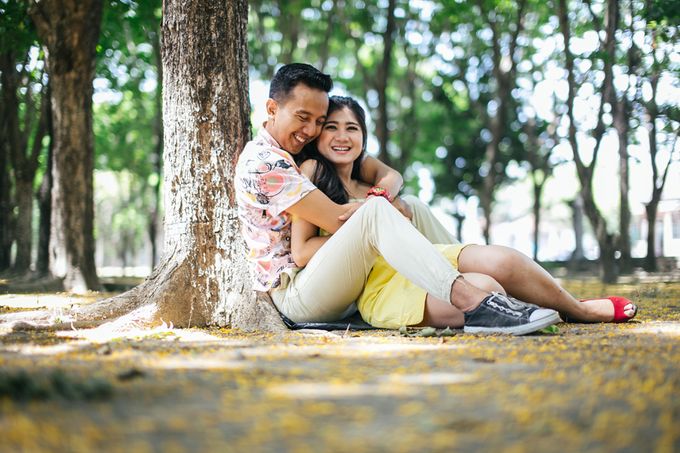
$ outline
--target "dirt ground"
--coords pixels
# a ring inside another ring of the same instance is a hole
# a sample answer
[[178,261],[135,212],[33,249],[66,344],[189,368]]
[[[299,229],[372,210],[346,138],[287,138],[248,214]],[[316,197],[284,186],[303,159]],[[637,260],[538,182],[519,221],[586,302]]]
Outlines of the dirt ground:
[[[519,337],[468,335],[456,330],[451,337],[406,337],[395,331],[342,332],[324,333],[313,331],[272,335],[246,335],[232,330],[159,328],[121,334],[114,331],[74,330],[59,332],[0,331],[0,451],[133,452],[231,451],[280,452],[420,452],[424,451],[593,452],[680,452],[680,282],[672,278],[605,287],[589,279],[563,282],[569,291],[584,297],[611,294],[628,296],[641,306],[636,321],[625,324],[558,324],[558,332]],[[46,306],[58,317],[63,307],[93,299],[59,294],[0,294],[0,313]]]

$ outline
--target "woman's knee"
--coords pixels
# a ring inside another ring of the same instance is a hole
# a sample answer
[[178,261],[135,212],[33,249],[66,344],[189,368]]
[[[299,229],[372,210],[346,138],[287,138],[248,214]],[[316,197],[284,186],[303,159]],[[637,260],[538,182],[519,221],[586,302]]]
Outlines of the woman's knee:
[[462,276],[471,284],[476,287],[484,291],[489,292],[498,292],[506,295],[505,289],[492,277],[488,275],[474,272],[462,273]]

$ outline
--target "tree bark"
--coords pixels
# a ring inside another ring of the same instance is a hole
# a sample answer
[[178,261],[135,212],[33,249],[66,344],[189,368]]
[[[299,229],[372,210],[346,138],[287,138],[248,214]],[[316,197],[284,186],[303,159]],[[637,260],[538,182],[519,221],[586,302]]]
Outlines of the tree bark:
[[[37,256],[36,267],[36,272],[39,277],[45,277],[49,275],[49,253],[50,233],[51,205],[53,154],[52,140],[50,140],[50,144],[48,148],[47,163],[47,167],[44,174],[37,197],[39,208],[39,230]],[[48,114],[48,135],[52,136],[51,118]]]
[[0,229],[0,271],[8,271],[11,266],[11,247],[13,240],[12,228],[13,204],[11,197],[11,183],[10,152],[12,144],[12,139],[10,135],[12,130],[12,123],[11,112],[16,109],[12,106],[12,98],[11,77],[15,71],[14,62],[14,55],[10,50],[0,54],[0,70],[2,74],[1,87],[2,102],[0,106]]
[[[569,49],[571,34],[568,18],[568,9],[566,0],[558,0],[558,7],[560,28],[563,36],[565,59],[565,66],[567,73],[568,90],[567,101],[567,115],[569,120],[568,135],[568,140],[572,150],[581,187],[581,193],[584,211],[592,225],[600,250],[600,267],[602,282],[611,283],[616,281],[618,273],[616,268],[614,255],[616,241],[614,236],[608,232],[606,222],[595,203],[592,188],[593,172],[605,128],[603,120],[604,106],[610,97],[609,93],[613,89],[612,82],[611,58],[605,59],[604,79],[602,87],[601,102],[598,118],[598,123],[593,133],[596,142],[591,162],[588,166],[582,160],[576,136],[576,125],[574,117],[574,101],[576,94],[576,88],[574,64],[574,57]],[[608,23],[607,34],[604,45],[605,51],[612,48],[615,32],[614,24]],[[609,53],[613,58],[613,53]]]
[[89,289],[100,289],[94,261],[93,213],[93,167],[94,141],[92,129],[92,102],[96,44],[98,39],[102,10],[102,0],[43,0],[31,2],[30,13],[47,54],[47,69],[50,78],[54,149],[50,258],[50,271],[56,277],[63,278],[65,290],[83,292]]
[[569,204],[573,211],[572,218],[575,240],[575,247],[569,259],[569,267],[573,269],[577,268],[580,261],[584,259],[583,246],[583,236],[584,232],[583,223],[583,203],[581,197],[578,196],[573,200]]
[[178,326],[217,325],[248,330],[285,330],[284,326],[268,297],[258,297],[253,291],[246,258],[246,248],[240,232],[233,181],[235,168],[238,157],[249,137],[247,22],[247,2],[243,0],[198,0],[191,2],[180,0],[165,0],[163,8],[162,45],[164,150],[165,240],[163,257],[151,276],[141,285],[120,296],[82,308],[77,314],[80,320],[119,316],[128,322],[151,324],[162,320]]
[[[512,109],[513,99],[511,94],[516,85],[516,64],[515,55],[518,37],[522,33],[524,26],[526,0],[518,0],[517,5],[517,14],[515,22],[515,28],[510,37],[507,55],[503,55],[502,43],[503,39],[498,29],[497,23],[485,6],[483,1],[479,0],[477,4],[492,33],[492,48],[493,74],[496,84],[496,90],[494,97],[497,103],[497,114],[488,117],[487,127],[491,133],[491,140],[485,148],[485,164],[488,171],[484,176],[480,195],[480,203],[486,219],[483,228],[483,233],[486,243],[490,245],[491,217],[495,193],[499,180],[499,173],[504,169],[498,169],[498,164],[500,153],[500,145],[506,134],[505,129],[508,123]],[[509,68],[505,69],[502,64],[504,58],[509,58],[510,64]],[[494,10],[493,15],[497,14]]]
[[392,61],[392,49],[394,41],[394,34],[396,27],[395,14],[396,0],[389,0],[387,11],[387,23],[385,31],[383,35],[383,57],[378,68],[376,82],[376,90],[379,98],[378,113],[376,120],[376,134],[379,144],[379,151],[378,158],[388,165],[391,165],[391,159],[388,153],[389,133],[388,124],[389,120],[387,106],[387,89]]
[[149,238],[151,243],[151,267],[152,269],[157,265],[159,256],[157,235],[158,235],[161,204],[161,182],[163,146],[162,88],[163,84],[163,73],[160,40],[160,30],[153,37],[153,46],[157,72],[157,85],[155,99],[155,106],[154,137],[155,145],[151,157],[153,170],[158,177],[152,188],[153,192],[153,205],[148,227]]
[[[644,263],[645,271],[653,272],[658,270],[655,247],[656,237],[656,220],[659,204],[667,178],[669,169],[672,163],[672,151],[665,169],[660,169],[657,163],[658,146],[656,122],[659,114],[658,106],[656,101],[660,72],[656,52],[652,52],[652,73],[649,80],[652,92],[651,99],[644,106],[648,132],[649,151],[652,170],[652,193],[650,201],[646,204],[646,211],[648,228],[647,237],[647,251]],[[656,48],[657,31],[653,29],[651,37],[653,48]],[[647,0],[647,7],[651,8],[651,1]],[[675,150],[675,142],[670,149]]]
[[619,261],[621,273],[630,273],[632,270],[630,232],[631,215],[630,206],[628,198],[629,192],[629,165],[628,146],[629,124],[629,111],[624,93],[624,98],[619,104],[615,113],[614,124],[617,131],[619,146],[619,187],[620,203],[619,224],[618,249],[621,254]]

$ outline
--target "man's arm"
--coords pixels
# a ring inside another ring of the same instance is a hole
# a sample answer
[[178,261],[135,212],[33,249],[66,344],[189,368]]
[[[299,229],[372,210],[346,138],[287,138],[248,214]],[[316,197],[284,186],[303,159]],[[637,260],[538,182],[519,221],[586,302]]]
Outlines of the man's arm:
[[286,209],[287,212],[323,229],[331,233],[335,233],[353,213],[357,209],[361,206],[361,203],[351,203],[344,205],[340,205],[333,202],[322,192],[318,189],[311,192],[295,204]]
[[[298,218],[306,221],[331,233],[335,233],[340,226],[361,206],[361,203],[351,203],[343,205],[336,204],[331,200],[321,191],[317,189],[311,192],[295,204],[285,210]],[[304,162],[300,167],[301,172],[311,180],[315,171],[317,163],[311,159]]]

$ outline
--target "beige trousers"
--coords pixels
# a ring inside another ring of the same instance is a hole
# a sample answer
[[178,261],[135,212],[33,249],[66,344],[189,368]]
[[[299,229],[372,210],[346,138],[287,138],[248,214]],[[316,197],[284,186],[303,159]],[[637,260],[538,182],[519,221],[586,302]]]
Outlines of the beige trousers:
[[417,197],[413,195],[404,195],[399,197],[410,207],[413,214],[412,222],[415,228],[419,231],[433,244],[455,244],[460,243],[456,239],[439,221],[432,213],[428,205],[423,202]]
[[283,277],[283,288],[271,291],[272,300],[282,313],[295,322],[326,321],[338,320],[353,310],[354,302],[362,292],[369,274],[377,257],[382,255],[388,263],[400,273],[433,296],[442,300],[449,300],[451,287],[459,273],[441,253],[400,213],[383,197],[372,197],[317,251],[306,267],[296,272],[288,272]]

